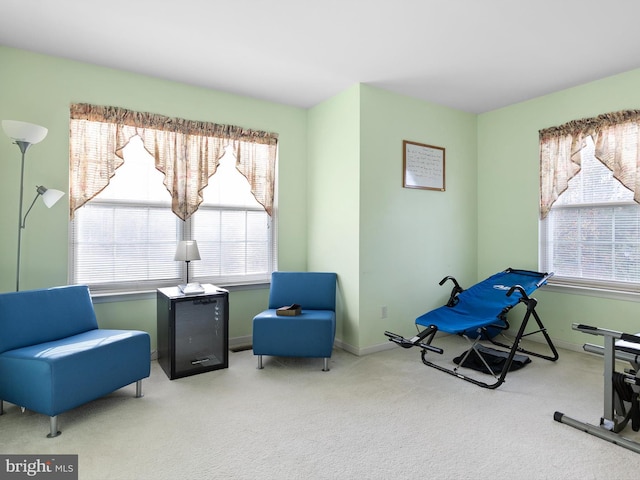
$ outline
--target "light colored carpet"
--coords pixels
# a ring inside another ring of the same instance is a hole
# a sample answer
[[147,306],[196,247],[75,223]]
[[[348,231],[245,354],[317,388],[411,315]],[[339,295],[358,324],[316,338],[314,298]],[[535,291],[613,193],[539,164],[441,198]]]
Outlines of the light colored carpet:
[[[506,383],[496,390],[483,389],[423,365],[417,348],[408,350],[397,348],[359,358],[336,348],[328,372],[322,372],[320,359],[284,359],[265,357],[265,370],[256,370],[257,361],[250,350],[230,354],[230,368],[171,381],[154,361],[151,378],[144,382],[145,398],[134,399],[135,386],[126,387],[104,398],[59,416],[60,437],[48,439],[49,418],[5,404],[5,415],[0,418],[0,451],[9,454],[79,454],[79,478],[83,480],[104,479],[132,480],[151,479],[419,479],[640,479],[640,455],[553,420],[555,410],[582,421],[597,425],[603,409],[602,358],[561,349],[559,362],[554,363],[532,357],[532,364],[508,375]],[[445,356],[432,357],[447,362],[467,348],[461,338],[442,338],[436,342],[445,348]],[[624,435],[638,441],[640,437],[628,427]]]

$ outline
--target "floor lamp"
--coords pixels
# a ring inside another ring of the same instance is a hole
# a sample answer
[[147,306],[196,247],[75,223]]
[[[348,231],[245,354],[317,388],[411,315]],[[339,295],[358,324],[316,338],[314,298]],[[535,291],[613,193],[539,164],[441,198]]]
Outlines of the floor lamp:
[[44,139],[48,132],[47,128],[37,125],[24,122],[8,120],[2,120],[2,127],[5,133],[19,148],[22,154],[21,165],[19,203],[17,257],[16,280],[16,291],[20,291],[20,271],[22,231],[25,227],[27,217],[38,198],[41,195],[45,204],[50,209],[64,194],[64,192],[39,186],[36,187],[36,196],[27,211],[23,217],[24,176],[25,154],[31,145],[38,143]]

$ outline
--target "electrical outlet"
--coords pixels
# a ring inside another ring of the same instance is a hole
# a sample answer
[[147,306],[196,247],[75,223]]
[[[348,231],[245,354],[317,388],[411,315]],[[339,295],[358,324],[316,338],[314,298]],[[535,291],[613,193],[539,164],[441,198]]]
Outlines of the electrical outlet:
[[381,319],[385,319],[388,318],[388,309],[386,305],[382,306],[380,311]]

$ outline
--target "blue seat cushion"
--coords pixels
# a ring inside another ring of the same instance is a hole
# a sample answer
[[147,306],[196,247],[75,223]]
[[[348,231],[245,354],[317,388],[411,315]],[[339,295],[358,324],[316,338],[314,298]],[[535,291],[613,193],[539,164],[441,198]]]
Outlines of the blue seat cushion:
[[331,310],[306,310],[302,309],[302,314],[295,316],[278,316],[275,309],[268,309],[255,316],[253,322],[253,351],[255,355],[287,356],[298,357],[320,357],[327,358],[331,356],[335,336],[336,320],[335,312]]
[[105,395],[148,376],[150,372],[150,338],[148,333],[139,331],[95,329],[62,339],[7,351],[0,355],[0,398],[9,402],[46,415],[53,416]]

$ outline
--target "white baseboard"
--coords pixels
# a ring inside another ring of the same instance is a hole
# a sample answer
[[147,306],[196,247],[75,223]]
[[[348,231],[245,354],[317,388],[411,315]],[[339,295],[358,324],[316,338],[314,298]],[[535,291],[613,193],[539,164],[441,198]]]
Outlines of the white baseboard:
[[233,347],[247,345],[251,345],[252,343],[252,335],[248,335],[244,336],[231,338],[229,338],[229,348]]
[[337,338],[334,344],[335,346],[344,350],[357,356],[362,356],[371,354],[387,350],[394,348],[395,344],[391,342],[375,345],[368,347],[362,348],[358,348],[346,343]]

